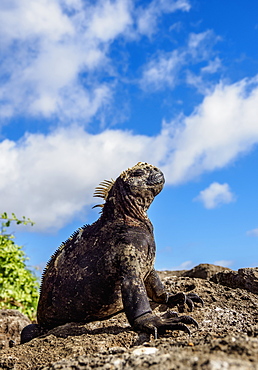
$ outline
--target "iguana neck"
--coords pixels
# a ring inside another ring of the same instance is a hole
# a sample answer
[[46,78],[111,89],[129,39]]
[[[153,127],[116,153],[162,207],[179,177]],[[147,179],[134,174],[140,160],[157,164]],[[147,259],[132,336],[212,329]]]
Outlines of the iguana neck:
[[130,190],[125,184],[122,179],[118,178],[115,182],[113,186],[110,190],[102,211],[101,220],[109,221],[113,222],[120,219],[124,223],[128,225],[134,225],[141,226],[145,225],[152,231],[153,227],[148,217],[146,212],[148,208],[154,197],[144,194],[139,193],[135,195]]

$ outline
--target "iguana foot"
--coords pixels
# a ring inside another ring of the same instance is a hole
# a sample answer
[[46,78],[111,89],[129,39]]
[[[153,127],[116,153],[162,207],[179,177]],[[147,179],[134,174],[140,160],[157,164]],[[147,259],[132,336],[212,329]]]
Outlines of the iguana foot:
[[182,292],[181,292],[174,295],[169,295],[167,303],[167,306],[170,308],[177,306],[178,306],[178,308],[179,312],[183,312],[185,307],[185,303],[188,307],[188,311],[193,311],[194,306],[194,302],[197,303],[201,303],[202,307],[204,304],[204,303],[202,299],[197,295],[194,293],[190,293],[186,294]]
[[[186,295],[186,303],[189,308],[189,311],[192,311],[194,307],[194,303],[199,303],[203,306],[202,307],[204,306],[204,302],[197,294],[193,293],[189,293],[187,294]],[[179,312],[181,312],[180,310]]]
[[22,332],[21,333],[21,339],[20,344],[24,344],[24,343],[28,342],[34,338],[46,333],[46,329],[45,331],[40,325],[36,324],[30,324],[23,328]]
[[190,324],[194,325],[198,330],[199,327],[197,321],[190,316],[185,315],[183,316],[179,316],[178,313],[170,310],[167,310],[165,314],[162,315],[162,319],[164,320],[169,319],[173,319],[174,324],[175,323],[180,322],[184,324]]
[[191,333],[189,329],[185,324],[194,324],[198,329],[198,323],[194,319],[189,316],[177,316],[173,313],[171,317],[166,318],[162,318],[157,316],[150,313],[147,313],[135,319],[133,327],[134,331],[139,331],[154,335],[154,338],[157,339],[159,334],[164,334],[168,330],[179,330],[184,332],[190,335]]

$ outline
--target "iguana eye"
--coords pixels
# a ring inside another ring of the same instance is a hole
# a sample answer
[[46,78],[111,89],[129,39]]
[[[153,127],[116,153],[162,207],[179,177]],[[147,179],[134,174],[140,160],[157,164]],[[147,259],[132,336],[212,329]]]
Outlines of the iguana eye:
[[132,175],[135,177],[139,177],[143,175],[144,175],[144,171],[142,169],[138,169],[134,171]]

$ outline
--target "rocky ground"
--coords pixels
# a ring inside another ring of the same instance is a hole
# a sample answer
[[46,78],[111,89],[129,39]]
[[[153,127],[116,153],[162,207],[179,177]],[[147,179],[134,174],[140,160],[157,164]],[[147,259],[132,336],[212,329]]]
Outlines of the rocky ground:
[[[8,317],[7,312],[2,312],[0,319],[1,326],[0,341],[2,345],[0,352],[0,369],[13,369],[17,370],[34,369],[48,370],[53,369],[139,369],[167,369],[238,370],[258,369],[258,268],[243,269],[235,271],[212,265],[200,265],[189,271],[161,271],[160,275],[168,291],[175,292],[181,291],[197,293],[205,302],[204,308],[197,304],[191,316],[199,322],[199,331],[191,326],[192,333],[191,337],[182,332],[169,332],[155,340],[147,335],[134,333],[127,322],[124,314],[120,314],[106,321],[83,324],[69,324],[56,328],[44,336],[35,339],[28,343],[21,345],[17,344],[17,333],[22,325],[13,324],[13,313]],[[162,306],[156,306],[154,311],[158,314],[162,314],[166,308]],[[9,348],[13,344],[12,340],[16,340],[16,346]]]

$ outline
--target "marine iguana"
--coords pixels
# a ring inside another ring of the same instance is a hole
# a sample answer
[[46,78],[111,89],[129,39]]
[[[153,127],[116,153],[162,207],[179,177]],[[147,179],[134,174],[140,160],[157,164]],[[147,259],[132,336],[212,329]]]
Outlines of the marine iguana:
[[198,327],[197,322],[189,316],[167,315],[163,318],[153,314],[150,305],[150,300],[172,307],[178,305],[181,312],[185,302],[192,311],[194,301],[204,303],[197,295],[180,293],[174,295],[166,292],[154,268],[155,244],[152,225],[146,213],[155,196],[162,190],[165,180],[162,172],[156,167],[147,163],[140,162],[133,167],[121,173],[115,181],[103,181],[93,194],[104,199],[101,215],[98,220],[91,225],[81,227],[65,242],[61,245],[48,262],[43,274],[39,301],[37,311],[37,318],[38,324],[32,324],[24,328],[21,335],[21,343],[25,343],[55,327],[70,322],[88,322],[105,319],[124,310],[130,324],[134,330],[150,333],[156,337],[168,330],[181,330],[190,334],[190,329],[184,324],[193,324]]

